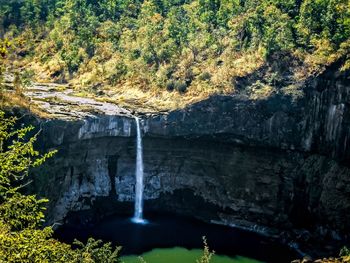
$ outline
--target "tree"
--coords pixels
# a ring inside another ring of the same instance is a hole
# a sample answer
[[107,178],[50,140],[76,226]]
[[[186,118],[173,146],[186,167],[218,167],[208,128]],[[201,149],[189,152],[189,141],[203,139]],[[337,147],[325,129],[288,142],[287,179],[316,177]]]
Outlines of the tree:
[[337,45],[350,38],[350,2],[346,0],[304,0],[300,9],[300,17],[297,26],[298,32],[300,37],[299,42],[309,46],[312,40],[321,39],[328,39],[333,43]]
[[44,217],[43,211],[45,210],[44,204],[49,200],[43,199],[39,199],[34,195],[25,195],[21,193],[21,189],[27,184],[25,180],[30,168],[40,165],[48,158],[53,157],[55,150],[41,156],[34,148],[34,145],[37,135],[29,136],[29,132],[33,131],[33,127],[29,127],[14,129],[17,118],[13,117],[5,118],[5,113],[0,110],[0,262],[16,262],[20,263],[25,262],[51,262],[56,263],[60,262],[83,263],[88,262],[95,263],[113,263],[118,262],[120,247],[114,248],[108,243],[104,244],[100,241],[89,239],[87,244],[76,242],[78,249],[73,250],[71,246],[60,242],[52,238],[53,231],[51,227],[41,228]]

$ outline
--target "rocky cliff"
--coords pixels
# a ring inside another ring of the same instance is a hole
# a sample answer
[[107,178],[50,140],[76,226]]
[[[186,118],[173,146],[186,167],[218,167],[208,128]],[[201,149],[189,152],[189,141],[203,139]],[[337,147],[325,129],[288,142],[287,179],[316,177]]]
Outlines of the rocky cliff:
[[[299,89],[303,96],[290,96],[281,90],[264,99],[254,100],[243,92],[229,96],[215,96],[180,110],[163,114],[146,114],[141,116],[144,144],[145,186],[145,211],[166,211],[189,215],[208,221],[247,228],[299,244],[302,250],[308,251],[317,243],[323,244],[347,239],[350,228],[350,86],[349,72],[340,72],[336,63],[322,74],[302,84]],[[58,119],[39,121],[42,131],[39,141],[41,149],[58,148],[58,154],[35,172],[37,176],[32,187],[40,194],[52,200],[48,213],[48,224],[63,220],[69,212],[93,209],[100,215],[114,213],[132,213],[132,202],[134,197],[136,140],[135,122],[131,113],[126,111],[103,112],[100,107],[98,113],[82,115],[65,113]]]

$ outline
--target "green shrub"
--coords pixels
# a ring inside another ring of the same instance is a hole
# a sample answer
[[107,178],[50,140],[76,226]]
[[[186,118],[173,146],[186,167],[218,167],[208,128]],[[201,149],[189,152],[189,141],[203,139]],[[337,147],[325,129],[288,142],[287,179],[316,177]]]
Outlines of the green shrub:
[[117,84],[120,79],[127,74],[128,70],[126,65],[122,62],[121,62],[117,64],[115,68],[115,72],[108,78],[108,82],[113,85]]
[[185,93],[187,90],[187,86],[186,82],[182,81],[175,81],[174,84],[174,89],[181,93]]
[[198,80],[207,81],[205,80],[210,80],[211,78],[211,74],[207,72],[202,72],[204,73],[200,74],[198,78],[200,79]]
[[340,251],[339,257],[340,256],[350,256],[350,249],[344,246]]
[[166,89],[169,91],[173,91],[175,88],[175,83],[172,79],[170,82],[169,80],[166,84]]

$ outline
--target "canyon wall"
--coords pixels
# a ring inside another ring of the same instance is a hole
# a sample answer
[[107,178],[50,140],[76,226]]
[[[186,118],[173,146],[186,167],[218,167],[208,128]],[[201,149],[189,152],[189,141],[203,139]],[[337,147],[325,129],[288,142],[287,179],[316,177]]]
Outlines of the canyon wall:
[[[349,72],[340,72],[336,63],[321,75],[309,80],[301,86],[304,96],[299,97],[289,96],[281,91],[263,100],[253,100],[243,93],[226,96],[215,96],[186,108],[164,114],[141,114],[144,145],[145,187],[145,211],[162,211],[194,216],[206,221],[247,228],[290,241],[304,244],[303,249],[308,249],[306,244],[346,239],[350,229],[350,87]],[[42,131],[38,142],[41,148],[47,150],[55,148],[59,150],[56,156],[34,172],[36,176],[32,188],[41,195],[51,199],[47,223],[62,221],[69,212],[92,209],[99,215],[118,213],[131,215],[135,181],[136,135],[134,118],[125,116],[97,115],[79,120],[39,120]]]

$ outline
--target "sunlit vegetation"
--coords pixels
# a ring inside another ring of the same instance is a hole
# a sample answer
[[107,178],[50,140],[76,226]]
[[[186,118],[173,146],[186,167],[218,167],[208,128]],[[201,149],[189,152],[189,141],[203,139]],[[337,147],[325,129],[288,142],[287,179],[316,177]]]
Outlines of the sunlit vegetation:
[[[14,62],[15,56],[13,43],[7,39],[3,40],[0,39],[0,109],[7,110],[11,110],[15,108],[28,109],[33,113],[38,116],[43,117],[47,117],[47,114],[38,107],[35,104],[31,103],[30,99],[24,96],[23,91],[27,86],[31,85],[33,74],[31,70],[21,68],[17,68],[17,66]],[[10,78],[8,72],[12,74]]]
[[[70,82],[80,95],[97,97],[124,105],[142,105],[147,108],[164,109],[177,108],[207,97],[212,94],[224,94],[237,92],[237,79],[262,70],[266,79],[261,85],[271,87],[273,92],[281,86],[291,85],[321,72],[325,66],[340,58],[344,58],[344,69],[349,67],[350,33],[350,4],[348,0],[264,0],[260,1],[254,0],[241,1],[237,0],[179,0],[175,1],[163,0],[129,0],[125,1],[109,0],[10,0],[0,6],[3,30],[7,38],[13,39],[18,52],[24,60],[20,63],[35,70],[37,79],[44,81]],[[254,100],[260,97],[255,94]],[[283,66],[277,66],[273,64],[278,63]]]

